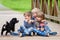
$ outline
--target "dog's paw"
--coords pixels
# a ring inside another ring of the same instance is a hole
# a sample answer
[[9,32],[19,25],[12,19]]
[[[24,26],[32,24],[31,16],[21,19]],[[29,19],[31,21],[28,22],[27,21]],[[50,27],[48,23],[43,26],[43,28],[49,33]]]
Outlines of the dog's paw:
[[5,27],[4,28],[5,30]]

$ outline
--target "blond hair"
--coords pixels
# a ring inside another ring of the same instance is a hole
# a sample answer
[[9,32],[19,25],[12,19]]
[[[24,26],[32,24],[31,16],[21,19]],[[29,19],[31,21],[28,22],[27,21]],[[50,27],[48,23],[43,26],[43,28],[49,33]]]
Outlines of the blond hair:
[[42,18],[43,21],[45,18],[45,16],[43,12],[39,12],[37,15],[37,17]]
[[31,13],[32,11],[32,13],[36,12],[36,13],[40,12],[40,9],[39,8],[36,8],[32,9]]

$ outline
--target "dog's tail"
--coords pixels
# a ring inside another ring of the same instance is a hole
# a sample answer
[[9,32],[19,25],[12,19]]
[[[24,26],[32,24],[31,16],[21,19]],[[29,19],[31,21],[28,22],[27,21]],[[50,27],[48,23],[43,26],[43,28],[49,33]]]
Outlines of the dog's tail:
[[6,22],[7,23],[3,25],[2,28],[5,28],[6,25],[9,24],[7,20]]
[[5,28],[6,24],[5,24],[1,27],[4,28]]

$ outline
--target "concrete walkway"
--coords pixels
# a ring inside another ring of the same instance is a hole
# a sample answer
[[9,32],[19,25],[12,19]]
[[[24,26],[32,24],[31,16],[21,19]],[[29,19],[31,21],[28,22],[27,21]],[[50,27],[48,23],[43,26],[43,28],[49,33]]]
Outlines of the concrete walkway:
[[0,11],[5,11],[10,9],[4,6],[5,5],[0,4]]
[[[55,31],[59,33],[55,36],[45,37],[38,36],[26,37],[22,37],[22,38],[19,36],[1,36],[0,34],[0,40],[60,40],[60,24],[52,23],[54,22],[47,21],[48,23],[48,25],[52,31]],[[21,25],[22,25],[24,19],[23,14],[22,14],[19,12],[8,10],[10,11],[0,11],[0,33],[1,31],[2,25],[6,23],[7,20],[9,22],[12,18],[16,17],[19,21],[20,22],[15,25],[16,32],[17,30],[20,26]]]

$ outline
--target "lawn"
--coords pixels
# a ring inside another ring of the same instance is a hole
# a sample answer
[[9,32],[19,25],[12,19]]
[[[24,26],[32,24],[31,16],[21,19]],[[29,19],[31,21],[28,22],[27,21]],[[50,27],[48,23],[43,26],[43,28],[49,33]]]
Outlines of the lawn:
[[31,0],[2,0],[2,4],[14,10],[20,11],[23,12],[31,10]]
[[[31,10],[31,0],[0,0],[0,2],[7,7],[11,8],[11,9],[19,11],[24,12]],[[60,10],[60,0],[58,2],[58,6]],[[50,8],[49,3],[50,5],[50,1],[48,0],[48,5]],[[52,2],[54,5],[54,0]],[[3,2],[1,2],[1,1],[2,1]],[[53,6],[53,5],[52,4],[52,6]]]

